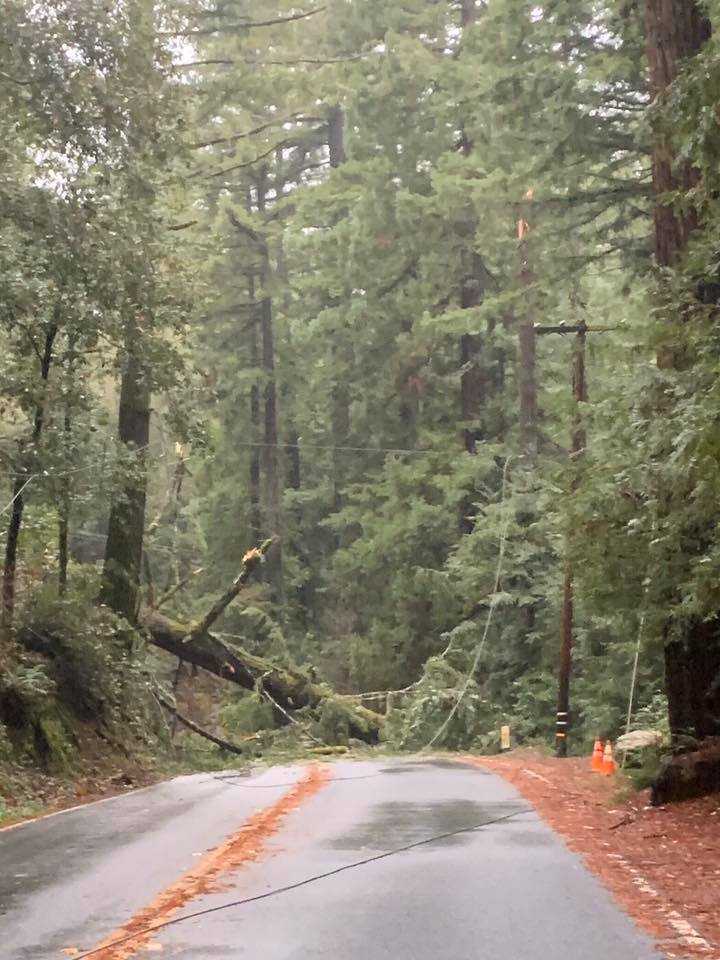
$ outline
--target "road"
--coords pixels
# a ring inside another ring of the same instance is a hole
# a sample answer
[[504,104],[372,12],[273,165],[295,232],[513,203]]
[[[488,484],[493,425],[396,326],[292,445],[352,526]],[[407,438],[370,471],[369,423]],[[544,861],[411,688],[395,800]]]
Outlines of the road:
[[[385,960],[660,960],[651,943],[614,904],[609,895],[509,784],[488,772],[449,761],[385,760],[270,769],[257,776],[200,773],[0,832],[0,956],[5,960],[63,960],[158,922],[176,921],[145,938],[97,950],[91,960],[121,960],[152,956],[198,960],[221,958]],[[258,899],[177,922],[180,917],[254,897]]]

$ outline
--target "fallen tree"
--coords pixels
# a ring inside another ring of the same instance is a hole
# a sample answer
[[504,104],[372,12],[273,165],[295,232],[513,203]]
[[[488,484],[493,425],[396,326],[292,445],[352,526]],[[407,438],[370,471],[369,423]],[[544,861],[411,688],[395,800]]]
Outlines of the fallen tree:
[[351,704],[336,695],[325,685],[316,683],[298,669],[280,665],[249,653],[240,647],[225,641],[210,631],[211,627],[237,596],[272,545],[272,541],[266,541],[260,548],[249,551],[243,559],[241,570],[233,583],[196,624],[183,624],[150,607],[142,608],[137,623],[152,644],[185,661],[249,690],[265,690],[280,708],[289,712],[305,708],[320,708],[326,701],[332,701],[347,717],[350,735],[369,743],[377,743],[384,720],[383,716],[360,706]]

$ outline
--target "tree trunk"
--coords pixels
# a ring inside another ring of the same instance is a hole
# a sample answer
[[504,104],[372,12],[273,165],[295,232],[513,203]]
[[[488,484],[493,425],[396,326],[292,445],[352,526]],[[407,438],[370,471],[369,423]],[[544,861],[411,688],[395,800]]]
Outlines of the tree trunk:
[[665,685],[668,698],[669,725],[674,741],[679,745],[689,737],[700,739],[720,734],[720,620],[715,619],[708,621],[693,619],[686,624],[685,637],[667,642],[665,649]]
[[[720,676],[720,641],[716,622],[689,621],[683,629],[684,637],[665,643],[665,672],[670,726],[676,743],[681,743],[683,734],[703,738],[719,730],[720,705],[711,706],[713,677]],[[646,49],[652,90],[657,106],[662,106],[685,61],[697,55],[711,36],[711,24],[694,0],[645,0]],[[674,268],[681,262],[692,233],[698,226],[698,214],[690,202],[680,208],[663,200],[665,194],[676,192],[687,195],[700,181],[700,172],[687,162],[677,158],[668,130],[661,115],[655,124],[652,162],[655,197],[654,216],[655,257],[659,267]],[[672,348],[658,353],[658,364],[661,368],[678,366],[679,356]],[[710,666],[716,671],[708,674]]]
[[31,459],[37,455],[37,449],[43,430],[45,415],[46,391],[53,355],[53,349],[58,330],[57,316],[56,321],[47,328],[40,363],[41,395],[35,409],[30,450],[20,452],[20,464],[13,486],[13,495],[11,512],[8,526],[3,571],[2,594],[2,624],[4,631],[11,633],[15,607],[16,575],[18,546],[24,511],[25,501],[24,492],[30,480]]
[[[333,445],[332,455],[333,471],[333,505],[336,512],[343,507],[343,491],[346,480],[347,453],[339,448],[347,445],[351,427],[350,408],[350,395],[345,367],[352,363],[352,347],[334,339],[331,345],[331,361],[334,379],[331,395],[331,433]],[[328,149],[331,168],[336,169],[347,161],[344,137],[344,113],[340,105],[331,107],[328,120]]]
[[269,567],[275,602],[283,603],[283,576],[281,495],[278,450],[278,439],[277,390],[275,372],[275,354],[272,312],[272,300],[268,297],[264,297],[261,307],[262,365],[265,376],[264,401],[263,463],[265,479],[266,530],[276,541]]
[[299,671],[250,654],[240,648],[222,641],[211,634],[196,636],[189,640],[188,636],[192,629],[190,625],[180,624],[152,610],[142,610],[140,622],[152,643],[167,652],[252,692],[260,681],[272,698],[285,710],[292,711],[305,707],[317,707],[327,700],[332,700],[346,710],[350,724],[351,735],[366,742],[377,743],[383,724],[383,717],[361,707],[349,706],[339,698],[334,698],[327,688],[314,683]]
[[[466,452],[472,455],[477,454],[477,445],[485,433],[479,423],[487,398],[487,377],[482,361],[483,339],[479,333],[467,333],[460,337],[460,360],[462,369],[460,387],[461,418],[463,422],[463,442]],[[466,227],[471,250],[469,257],[469,268],[463,280],[460,299],[462,309],[471,310],[481,305],[485,291],[486,271],[481,257],[474,249],[477,224],[475,217],[471,216]],[[470,534],[474,526],[472,515],[474,507],[474,497],[471,492],[460,503],[460,533]],[[473,0],[461,0],[461,28],[464,33],[476,23],[479,11]],[[473,148],[473,143],[462,124],[461,147],[464,156],[469,156]]]
[[3,626],[6,631],[11,631],[14,616],[16,583],[16,569],[19,537],[24,509],[24,503],[23,492],[28,482],[30,472],[24,469],[16,475],[12,493],[13,497],[12,506],[6,539],[6,546],[3,571],[3,587],[2,591],[3,611]]
[[146,454],[149,438],[151,395],[145,367],[139,356],[140,346],[137,322],[131,322],[126,333],[127,352],[121,379],[118,424],[119,441],[131,459],[131,463],[124,466],[124,475],[115,494],[110,513],[102,582],[99,600],[133,624],[137,616],[144,534],[147,483]]
[[226,643],[210,632],[213,625],[237,596],[267,555],[273,541],[267,540],[257,549],[252,549],[245,555],[240,572],[231,585],[200,620],[193,624],[182,624],[163,615],[156,609],[143,607],[138,623],[153,643],[179,659],[239,685],[248,690],[255,690],[260,683],[273,700],[284,710],[295,710],[305,707],[316,707],[330,698],[346,712],[353,735],[370,743],[378,740],[384,718],[360,707],[350,707],[339,698],[334,698],[328,689],[315,683],[299,671],[252,655],[237,646]]
[[[250,389],[250,408],[251,442],[249,477],[250,523],[253,541],[259,541],[263,535],[260,486],[261,480],[261,455],[260,404],[260,386],[257,377],[253,382]],[[250,328],[250,357],[253,370],[257,371],[259,367],[258,328],[257,321],[254,316]],[[250,302],[254,304],[255,296],[255,277],[249,273],[248,278],[248,289]]]
[[534,311],[531,299],[531,289],[535,281],[535,276],[531,261],[530,240],[531,225],[526,218],[525,213],[529,216],[529,206],[532,201],[532,191],[528,191],[525,198],[524,209],[517,226],[519,246],[519,279],[521,288],[525,289],[525,301],[518,329],[518,365],[519,415],[521,450],[529,458],[534,458],[538,449],[537,422],[538,416],[536,370],[536,340]]
[[[460,388],[461,414],[463,424],[463,441],[466,452],[472,455],[477,454],[477,443],[482,440],[484,432],[479,422],[486,402],[487,386],[485,371],[482,364],[483,337],[479,334],[463,334],[460,339],[460,359],[462,368]],[[461,294],[461,305],[463,309],[472,309],[481,303],[484,292],[484,267],[480,256],[473,252],[472,257],[472,269],[463,283]],[[470,491],[460,502],[460,533],[465,534],[471,533],[474,527],[473,514],[475,497]]]
[[674,801],[681,801],[720,792],[720,737],[704,741],[699,750],[675,756],[665,766],[653,783],[651,789],[651,805],[659,805]]
[[472,24],[476,22],[478,14],[478,8],[474,0],[461,0],[461,25],[463,28],[471,26]]
[[341,448],[347,446],[351,426],[350,413],[350,396],[347,381],[346,372],[342,364],[342,353],[334,342],[331,348],[334,379],[331,396],[331,432],[333,444],[332,456],[333,466],[333,507],[336,512],[342,508],[343,502],[343,491],[345,486],[347,473],[346,466],[348,453]]
[[[651,90],[657,101],[662,102],[670,86],[675,82],[684,61],[697,54],[711,35],[710,21],[703,16],[698,5],[690,0],[645,0],[646,52],[650,70]],[[655,251],[658,265],[665,267],[675,265],[686,249],[690,235],[698,225],[697,213],[690,203],[681,211],[663,201],[662,196],[677,191],[687,193],[696,186],[700,178],[700,173],[687,162],[677,162],[673,148],[661,124],[656,128],[652,160],[654,190],[656,197],[654,212]]]
[[328,138],[329,160],[332,168],[336,168],[342,165],[346,160],[346,155],[344,137],[344,113],[342,109],[339,105],[335,105],[330,110],[328,120]]
[[[465,450],[471,454],[477,453],[477,443],[483,439],[484,431],[478,422],[482,414],[487,398],[487,379],[481,357],[484,340],[480,334],[464,334],[460,341],[460,357],[463,370],[461,377],[461,413],[465,426],[463,435]],[[474,251],[471,255],[470,269],[463,283],[461,293],[461,308],[468,310],[478,307],[482,303],[486,284],[486,273],[482,258]],[[471,228],[474,235],[475,223]]]
[[[69,472],[61,478],[61,487],[58,510],[58,592],[61,597],[66,593],[68,578],[68,566],[69,554],[68,547],[71,494],[71,486]],[[66,454],[69,450],[69,439],[71,431],[71,422],[69,406],[66,401],[63,430]],[[70,463],[67,455],[64,463]]]
[[76,333],[71,333],[68,339],[64,374],[65,382],[65,399],[63,421],[63,461],[65,465],[64,475],[61,477],[58,507],[58,592],[61,597],[66,593],[68,578],[69,548],[68,544],[72,493],[71,476],[69,471],[72,455],[71,449],[72,429],[72,400],[75,380],[77,376],[76,361]]
[[[556,726],[556,756],[566,758],[571,723],[570,690],[574,641],[574,569],[570,558],[572,531],[568,531],[566,543],[566,558],[563,591],[560,661]],[[585,355],[586,335],[584,327],[576,335],[573,355],[572,378],[573,397],[575,406],[571,434],[571,497],[579,488],[579,462],[586,448],[587,439],[580,405],[587,402],[588,396],[585,368]]]
[[532,322],[523,322],[518,329],[518,374],[519,384],[521,448],[526,455],[533,456],[537,451],[537,396],[536,373],[536,341]]
[[[265,532],[274,539],[274,546],[267,566],[275,603],[282,604],[284,599],[281,495],[278,447],[279,440],[273,314],[272,300],[267,291],[270,280],[270,265],[269,252],[265,243],[262,249],[262,270],[260,279],[263,290],[263,298],[259,307],[260,313],[261,361],[264,375],[263,408],[263,436],[262,463],[265,482]],[[257,204],[259,213],[265,212],[267,187],[267,172],[264,167],[260,173],[257,185]]]

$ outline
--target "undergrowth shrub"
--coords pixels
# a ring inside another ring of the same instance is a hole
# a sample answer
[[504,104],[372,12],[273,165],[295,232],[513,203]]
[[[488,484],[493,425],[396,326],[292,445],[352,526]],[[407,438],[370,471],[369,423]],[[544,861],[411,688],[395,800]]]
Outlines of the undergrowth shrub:
[[320,705],[318,718],[312,729],[313,735],[324,743],[330,745],[347,746],[350,734],[350,721],[347,709],[337,701],[329,698]]
[[149,670],[144,642],[128,623],[107,609],[89,602],[82,585],[63,598],[58,598],[50,585],[35,592],[32,607],[19,612],[17,634],[22,653],[18,663],[5,679],[0,689],[2,704],[0,716],[10,728],[16,752],[33,755],[47,767],[66,767],[72,764],[81,728],[92,730],[103,739],[126,751],[141,743],[154,741],[166,734],[153,695],[153,681]]
[[229,732],[248,735],[275,728],[277,724],[271,704],[255,692],[232,692],[220,710],[220,721]]

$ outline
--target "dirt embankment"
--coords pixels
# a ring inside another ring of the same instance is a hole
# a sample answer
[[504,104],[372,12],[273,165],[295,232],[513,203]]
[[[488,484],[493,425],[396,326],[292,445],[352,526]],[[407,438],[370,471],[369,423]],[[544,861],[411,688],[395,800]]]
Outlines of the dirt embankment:
[[557,760],[521,750],[501,757],[467,757],[471,762],[489,768],[509,781],[537,808],[543,818],[590,867],[633,919],[656,940],[667,957],[720,959],[720,794],[669,806],[650,807],[648,792],[631,793],[627,799],[619,799],[625,782],[619,777],[603,777],[592,773],[586,759]]

